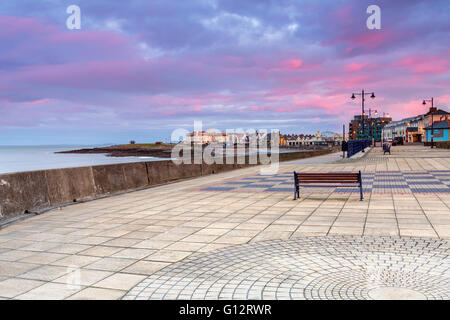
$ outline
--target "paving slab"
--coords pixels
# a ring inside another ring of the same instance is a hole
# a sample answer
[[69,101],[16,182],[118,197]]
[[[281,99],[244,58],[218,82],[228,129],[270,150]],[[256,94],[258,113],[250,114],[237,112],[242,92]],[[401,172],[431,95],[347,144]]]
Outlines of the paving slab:
[[[393,147],[391,155],[384,157],[381,148],[373,148],[360,158],[342,161],[337,155],[281,163],[276,175],[262,175],[259,167],[245,168],[179,182],[65,207],[12,224],[0,230],[0,297],[26,299],[170,299],[181,298],[211,299],[215,298],[274,299],[319,299],[436,298],[448,298],[448,242],[450,238],[450,150],[434,149],[413,145]],[[308,172],[363,172],[364,201],[359,201],[359,190],[348,188],[302,188],[300,199],[293,201],[293,170]],[[211,278],[207,289],[192,284],[183,291],[174,290],[187,279],[174,276],[178,270],[191,270],[183,275],[195,278],[200,271]],[[161,275],[167,277],[167,286],[159,286],[152,280]],[[351,266],[377,267],[362,273]],[[379,289],[384,285],[397,287],[395,292]],[[382,282],[364,286],[368,279],[378,279]],[[222,286],[228,274],[232,281],[229,286]],[[345,246],[353,255],[352,259],[343,252]],[[414,158],[413,170],[407,163]],[[370,264],[366,263],[369,256],[375,256]],[[147,289],[138,294],[136,287]],[[317,268],[328,271],[317,274]],[[438,268],[433,259],[440,259]],[[386,279],[398,279],[388,283]]]

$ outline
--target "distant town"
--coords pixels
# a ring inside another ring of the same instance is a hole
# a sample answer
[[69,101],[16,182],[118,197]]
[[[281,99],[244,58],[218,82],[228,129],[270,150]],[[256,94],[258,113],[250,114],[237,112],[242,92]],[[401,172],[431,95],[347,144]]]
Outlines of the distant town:
[[[277,134],[278,143],[280,147],[312,146],[340,145],[342,139],[342,135],[329,131],[322,133],[318,130],[315,135],[311,134]],[[214,131],[210,129],[206,131],[195,131],[186,135],[185,143],[194,144],[208,144],[212,143],[233,144],[247,144],[254,133],[229,133]],[[266,139],[271,141],[271,133],[268,133]]]
[[[329,131],[322,132],[318,129],[315,134],[286,134],[280,133],[278,137],[279,147],[294,147],[323,146],[337,146],[342,144],[342,141],[346,141],[350,140],[354,141],[369,140],[374,146],[378,142],[390,142],[394,144],[421,143],[425,145],[430,145],[432,141],[439,147],[444,147],[450,143],[449,127],[450,113],[442,109],[434,107],[430,107],[428,112],[399,120],[393,121],[392,117],[388,114],[379,115],[377,111],[369,109],[369,114],[357,115],[349,122],[346,133],[337,133]],[[210,130],[204,131],[195,131],[186,135],[184,142],[192,144],[209,144],[213,143],[228,144],[245,144],[249,142],[250,133],[228,133]]]

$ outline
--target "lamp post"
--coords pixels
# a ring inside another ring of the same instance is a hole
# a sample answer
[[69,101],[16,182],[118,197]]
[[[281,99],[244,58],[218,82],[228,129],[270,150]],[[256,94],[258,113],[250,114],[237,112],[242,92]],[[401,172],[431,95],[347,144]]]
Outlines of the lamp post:
[[[373,139],[374,145],[375,147],[375,139],[373,137],[373,123],[372,119],[373,120],[371,116],[371,111],[372,111],[369,107],[369,126],[370,136],[371,142]],[[378,111],[376,110],[374,110],[374,114],[377,115],[378,115]]]
[[[362,100],[362,116],[361,114],[362,130],[363,136],[365,136],[364,117],[365,113],[364,108],[365,96],[370,94],[370,96],[373,100],[375,97],[375,96],[374,92],[369,93],[365,93],[365,92],[363,89],[361,93],[352,93],[351,99],[353,100],[356,99],[355,95],[357,95],[361,96]],[[362,151],[364,152],[364,147]]]
[[409,138],[408,140],[409,136],[409,132],[408,129],[410,126],[410,122],[407,122],[406,124],[405,133],[405,137],[406,143],[409,143]]
[[434,138],[434,121],[433,117],[434,107],[434,99],[433,97],[430,99],[424,99],[422,104],[425,105],[428,103],[426,102],[431,102],[431,122],[432,120],[431,129],[431,148],[433,148]]

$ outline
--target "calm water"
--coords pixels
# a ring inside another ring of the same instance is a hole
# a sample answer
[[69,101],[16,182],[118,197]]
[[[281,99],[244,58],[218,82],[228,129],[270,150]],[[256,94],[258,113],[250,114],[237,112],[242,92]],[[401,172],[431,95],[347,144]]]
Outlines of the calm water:
[[168,160],[164,159],[151,157],[108,157],[104,154],[56,154],[53,152],[62,151],[93,147],[94,146],[0,146],[0,174],[7,173],[48,169],[75,167],[97,165],[144,161],[151,161]]

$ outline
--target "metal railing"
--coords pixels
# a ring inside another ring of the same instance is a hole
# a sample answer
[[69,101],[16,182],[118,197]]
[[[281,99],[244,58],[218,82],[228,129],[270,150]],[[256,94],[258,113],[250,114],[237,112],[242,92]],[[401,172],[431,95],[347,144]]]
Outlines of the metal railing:
[[348,141],[347,158],[348,158],[370,146],[371,146],[371,140],[350,140]]

